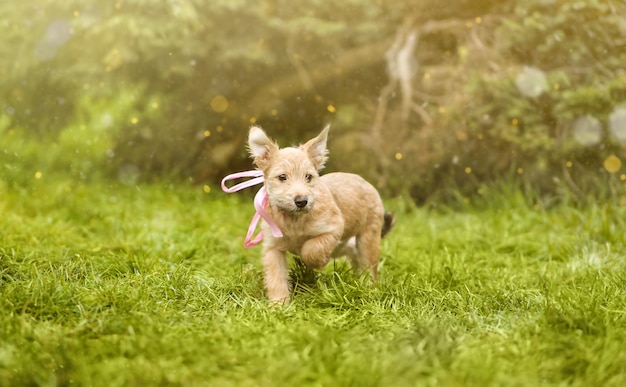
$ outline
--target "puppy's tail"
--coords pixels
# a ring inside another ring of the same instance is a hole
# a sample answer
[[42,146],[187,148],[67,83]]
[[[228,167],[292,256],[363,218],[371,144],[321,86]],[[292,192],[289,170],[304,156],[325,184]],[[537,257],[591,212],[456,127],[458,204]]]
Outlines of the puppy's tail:
[[388,211],[384,213],[384,221],[381,233],[381,237],[384,237],[390,232],[394,225],[396,221],[396,220],[393,213],[394,212]]

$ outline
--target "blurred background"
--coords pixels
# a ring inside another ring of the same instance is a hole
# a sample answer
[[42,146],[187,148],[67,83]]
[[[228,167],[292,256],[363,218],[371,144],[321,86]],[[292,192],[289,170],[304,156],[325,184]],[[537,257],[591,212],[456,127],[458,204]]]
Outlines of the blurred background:
[[321,0],[153,0],[86,1],[21,0],[1,2],[0,79],[0,179],[10,186],[62,175],[79,182],[108,180],[128,184],[181,181],[214,188],[224,174],[253,168],[244,146],[249,126],[260,125],[283,145],[296,144],[316,135],[326,123],[331,123],[329,171],[340,170],[363,174],[387,196],[402,195],[419,203],[480,195],[495,184],[514,186],[543,197],[585,202],[593,198],[616,197],[624,203],[626,144],[626,8],[624,0],[366,0],[325,1]]

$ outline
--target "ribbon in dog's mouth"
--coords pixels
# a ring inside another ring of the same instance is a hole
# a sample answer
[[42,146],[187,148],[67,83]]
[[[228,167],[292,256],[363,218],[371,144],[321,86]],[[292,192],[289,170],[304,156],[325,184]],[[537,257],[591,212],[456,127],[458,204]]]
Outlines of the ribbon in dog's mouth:
[[[254,206],[256,211],[250,223],[244,242],[244,247],[249,248],[258,245],[263,239],[263,232],[259,231],[257,235],[253,237],[255,231],[261,218],[268,224],[274,237],[282,237],[283,235],[280,229],[270,216],[265,209],[269,199],[264,185],[259,190],[255,196],[254,201]],[[256,170],[250,170],[231,174],[224,177],[221,183],[222,190],[227,193],[233,193],[255,185],[264,183],[263,172]],[[251,179],[235,185],[231,187],[226,187],[226,181],[250,177]]]

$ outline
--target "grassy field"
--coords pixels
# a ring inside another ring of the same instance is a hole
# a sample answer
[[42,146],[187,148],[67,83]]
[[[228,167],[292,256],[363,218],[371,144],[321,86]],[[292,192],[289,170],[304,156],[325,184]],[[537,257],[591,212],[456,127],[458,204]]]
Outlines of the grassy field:
[[45,174],[28,184],[0,183],[0,385],[67,385],[122,386],[131,385],[240,386],[322,385],[326,386],[497,385],[626,385],[626,208],[608,203],[582,208],[529,206],[520,194],[486,194],[486,200],[459,210],[412,208],[400,200],[387,201],[399,218],[395,229],[383,243],[382,279],[377,287],[351,273],[340,260],[312,278],[296,267],[291,274],[298,281],[292,306],[272,309],[264,300],[258,248],[246,250],[241,245],[252,211],[250,196],[203,192],[203,188],[162,185],[128,186],[102,183],[86,184],[68,181],[47,181]]

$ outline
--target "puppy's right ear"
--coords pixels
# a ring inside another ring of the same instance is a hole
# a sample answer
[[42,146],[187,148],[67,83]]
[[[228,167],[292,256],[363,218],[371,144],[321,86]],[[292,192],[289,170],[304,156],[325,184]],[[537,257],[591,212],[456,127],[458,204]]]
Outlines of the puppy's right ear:
[[255,165],[263,170],[267,168],[271,157],[278,149],[277,144],[270,139],[260,127],[254,126],[250,130],[248,140],[248,148]]

